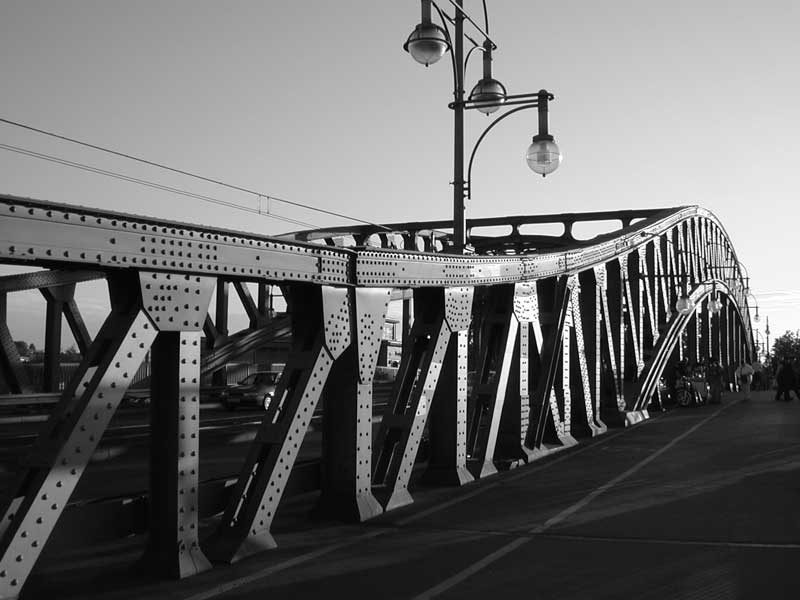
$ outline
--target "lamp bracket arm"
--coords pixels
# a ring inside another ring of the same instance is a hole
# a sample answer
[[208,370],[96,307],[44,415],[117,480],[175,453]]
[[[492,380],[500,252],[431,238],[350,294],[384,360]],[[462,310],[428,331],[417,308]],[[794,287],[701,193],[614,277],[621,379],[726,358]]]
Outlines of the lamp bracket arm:
[[[464,9],[464,8],[453,0],[447,0],[458,12],[462,14],[465,19],[487,40],[491,43],[493,51],[498,47],[488,34],[488,17],[486,18],[487,24],[487,29],[485,30],[478,25]],[[439,11],[439,8],[435,1],[431,2]],[[484,10],[484,16],[487,16]]]
[[466,181],[467,189],[467,198],[471,200],[471,180],[472,182],[471,172],[475,155],[478,148],[488,133],[501,121],[515,113],[524,110],[537,107],[537,104],[528,104],[509,110],[494,120],[489,125],[482,133],[477,140],[472,150],[468,164]]
[[451,64],[453,73],[454,89],[454,96],[461,85],[463,88],[463,82],[459,82],[459,74],[453,50],[453,42],[448,23],[449,19],[446,15],[435,2],[430,2],[435,9],[441,20],[447,43],[451,49],[450,53]]

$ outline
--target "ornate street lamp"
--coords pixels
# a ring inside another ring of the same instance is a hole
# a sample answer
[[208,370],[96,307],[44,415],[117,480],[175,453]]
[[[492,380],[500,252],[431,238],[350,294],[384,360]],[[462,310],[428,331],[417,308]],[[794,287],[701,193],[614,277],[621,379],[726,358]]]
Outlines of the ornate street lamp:
[[[463,9],[463,0],[447,0],[455,10],[453,16],[447,15],[433,0],[421,0],[422,19],[403,46],[417,62],[427,66],[436,62],[450,50],[454,80],[454,101],[448,105],[454,112],[454,126],[453,225],[452,252],[462,254],[466,245],[465,199],[471,198],[471,169],[476,151],[484,137],[497,123],[518,111],[533,108],[539,108],[539,131],[526,153],[526,161],[531,169],[544,176],[556,170],[561,162],[561,153],[547,127],[548,102],[555,97],[544,89],[536,93],[508,95],[505,86],[492,76],[492,55],[497,46],[488,34],[488,15],[484,7],[485,26],[481,28]],[[466,179],[464,171],[464,110],[475,109],[489,116],[503,106],[516,106],[494,120],[477,139],[470,156]],[[483,52],[483,76],[472,89],[469,97],[465,101],[464,80],[468,60],[474,49]],[[483,36],[484,42],[480,45],[463,32],[465,19]],[[431,23],[432,9],[435,9],[443,27]],[[464,39],[468,40],[474,45],[464,57]],[[451,37],[449,24],[455,29]]]
[[421,21],[410,35],[403,47],[418,63],[428,66],[437,62],[451,48],[446,33],[442,28],[432,23],[431,16],[431,0],[422,0],[421,4],[422,12]]
[[548,96],[545,91],[541,89],[538,102],[539,126],[539,133],[532,140],[532,144],[527,148],[526,157],[527,164],[533,171],[544,176],[555,171],[561,163],[562,155],[553,137],[548,130]]

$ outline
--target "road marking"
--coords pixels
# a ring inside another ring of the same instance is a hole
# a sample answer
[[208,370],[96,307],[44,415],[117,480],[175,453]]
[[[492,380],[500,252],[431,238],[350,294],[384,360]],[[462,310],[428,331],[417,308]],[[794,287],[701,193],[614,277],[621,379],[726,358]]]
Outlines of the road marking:
[[426,600],[434,597],[450,589],[523,545],[535,536],[560,523],[587,505],[593,500],[619,483],[635,473],[731,406],[739,402],[739,401],[724,405],[708,417],[698,423],[629,469],[594,490],[572,505],[540,525],[531,529],[528,536],[518,537],[502,547],[470,566],[433,587],[416,596],[413,600]]
[[191,596],[185,598],[185,600],[207,600],[267,577],[275,573],[298,565],[332,552],[381,535],[389,531],[381,529],[365,533],[347,541],[332,545],[309,552],[265,568],[251,574],[225,583]]
[[471,492],[441,503],[402,519],[396,521],[397,525],[403,526],[467,500],[504,484],[515,481],[539,472],[563,461],[578,455],[629,431],[633,427],[628,427],[615,433],[596,438],[596,442],[569,448],[563,455],[538,465],[534,463],[519,467],[517,473],[503,476],[501,479],[479,488]]
[[[329,553],[396,530],[392,528],[372,531],[346,541],[303,554],[253,573],[225,583],[205,591],[185,598],[184,600],[207,600],[249,584],[279,572],[299,565]],[[631,426],[611,435],[604,435],[596,438],[597,442],[584,445],[568,451],[564,455],[539,465],[528,465],[520,468],[520,472],[502,479],[458,497],[441,503],[397,521],[400,526],[408,524],[476,496],[484,492],[497,487],[506,482],[516,480],[528,475],[538,472],[579,454],[586,450],[595,447],[629,431]],[[519,538],[524,542],[529,538]],[[506,553],[511,551],[515,548],[509,548]],[[496,560],[499,556],[490,561]]]
[[687,540],[652,538],[618,537],[596,536],[585,536],[566,534],[551,533],[541,536],[550,539],[558,539],[580,541],[594,541],[603,542],[655,544],[664,545],[718,547],[726,548],[800,550],[800,543],[776,543],[742,542],[715,540]]

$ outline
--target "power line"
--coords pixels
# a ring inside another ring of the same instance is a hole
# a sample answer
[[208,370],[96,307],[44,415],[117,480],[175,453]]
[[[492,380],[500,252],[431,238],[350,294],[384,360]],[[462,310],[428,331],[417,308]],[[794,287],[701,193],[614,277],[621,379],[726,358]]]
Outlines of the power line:
[[73,161],[15,146],[0,143],[0,149],[67,166],[129,182],[180,195],[205,201],[227,207],[272,218],[313,229],[319,228],[317,226],[299,220],[269,212],[263,212],[260,208],[254,209],[216,198],[142,179]]
[[232,189],[254,195],[260,198],[266,198],[290,205],[295,206],[364,224],[390,230],[390,228],[368,221],[347,215],[276,197],[253,190],[176,168],[104,147],[14,121],[0,117],[0,122],[51,137],[134,161],[144,164]]

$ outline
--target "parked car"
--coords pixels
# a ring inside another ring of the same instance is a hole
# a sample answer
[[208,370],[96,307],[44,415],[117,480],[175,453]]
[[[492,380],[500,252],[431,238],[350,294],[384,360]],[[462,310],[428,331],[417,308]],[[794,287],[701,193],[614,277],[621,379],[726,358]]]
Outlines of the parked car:
[[249,406],[258,407],[267,410],[275,393],[277,383],[281,373],[276,371],[259,371],[251,374],[237,384],[232,386],[220,393],[220,400],[227,409],[232,410],[240,406]]

